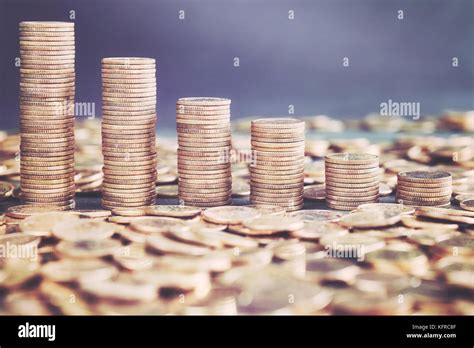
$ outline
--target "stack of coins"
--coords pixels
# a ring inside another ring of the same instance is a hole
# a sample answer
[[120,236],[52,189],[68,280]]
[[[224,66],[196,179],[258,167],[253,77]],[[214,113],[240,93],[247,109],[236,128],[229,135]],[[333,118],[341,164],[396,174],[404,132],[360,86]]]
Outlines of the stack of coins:
[[156,121],[156,70],[155,59],[149,58],[103,58],[102,64],[102,151],[104,159],[102,193],[102,206],[109,209],[124,207],[141,207],[154,204],[156,195],[156,180],[157,176],[156,167],[157,162],[156,155],[155,133]]
[[379,197],[379,159],[377,155],[367,154],[336,153],[325,156],[326,205],[330,208],[340,210],[352,210],[363,204],[377,202]]
[[397,192],[396,196],[398,202],[412,206],[449,206],[452,193],[452,177],[451,173],[440,171],[405,171],[398,174]]
[[271,206],[275,205],[285,208],[288,212],[303,208],[304,167],[305,155],[305,121],[287,118],[269,118],[252,121],[251,126],[251,141],[253,160],[250,166],[251,191],[250,200],[255,206]]
[[21,63],[20,92],[21,172],[21,199],[26,204],[52,205],[67,209],[73,208],[75,191],[74,178],[74,107],[75,85],[75,46],[74,23],[60,22],[21,22],[19,26],[20,34],[20,53]]
[[223,98],[182,98],[177,101],[176,117],[178,138],[178,173],[179,177],[178,190],[178,196],[181,201],[188,205],[207,207],[226,205],[231,202],[232,184],[230,153],[231,149],[230,116],[230,108],[231,100]]

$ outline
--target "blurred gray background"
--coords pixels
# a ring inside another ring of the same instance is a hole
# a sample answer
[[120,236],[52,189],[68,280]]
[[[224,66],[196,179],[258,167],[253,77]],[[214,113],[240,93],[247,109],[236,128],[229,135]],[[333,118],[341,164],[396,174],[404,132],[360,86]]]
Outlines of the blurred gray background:
[[[18,23],[24,20],[69,20],[69,11],[74,9],[76,17],[76,102],[96,102],[96,113],[100,116],[101,98],[100,59],[109,56],[144,56],[157,58],[158,104],[159,127],[175,127],[175,102],[177,98],[187,96],[219,96],[232,98],[232,118],[288,114],[288,105],[294,105],[296,115],[328,114],[340,118],[361,117],[372,110],[378,112],[380,103],[388,100],[421,102],[421,114],[436,114],[447,108],[474,109],[474,0],[188,0],[0,0],[0,129],[18,128],[19,69],[14,65],[14,58],[19,56]],[[452,57],[459,58],[459,67],[452,68]],[[397,19],[397,10],[404,10],[404,20]],[[343,67],[343,57],[350,58],[350,67]],[[180,9],[185,11],[185,20],[178,19]],[[234,67],[234,57],[239,57],[240,67]],[[294,11],[294,20],[287,19],[290,10]]]

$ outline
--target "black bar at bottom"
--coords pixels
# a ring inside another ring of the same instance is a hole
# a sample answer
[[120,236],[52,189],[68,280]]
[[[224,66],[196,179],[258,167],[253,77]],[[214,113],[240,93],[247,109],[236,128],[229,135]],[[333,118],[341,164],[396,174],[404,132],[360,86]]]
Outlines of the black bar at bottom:
[[[135,347],[146,344],[153,344],[157,346],[184,344],[193,346],[200,344],[225,346],[229,344],[248,345],[267,345],[276,343],[294,347],[302,344],[349,345],[402,345],[431,346],[446,345],[450,347],[473,347],[474,337],[474,317],[446,316],[441,317],[427,316],[358,317],[334,316],[240,316],[236,317],[172,316],[82,316],[64,317],[5,316],[0,318],[0,348],[41,344],[41,346],[68,345],[129,345]],[[47,336],[46,326],[40,328],[33,325],[55,325],[54,334],[54,341],[44,337],[19,337],[19,331],[30,336],[43,330],[43,336]]]

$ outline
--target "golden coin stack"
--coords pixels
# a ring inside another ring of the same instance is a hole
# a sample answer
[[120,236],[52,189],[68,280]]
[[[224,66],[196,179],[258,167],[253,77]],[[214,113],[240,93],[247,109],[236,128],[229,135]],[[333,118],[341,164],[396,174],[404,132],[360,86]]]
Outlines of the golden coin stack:
[[378,156],[364,153],[360,154],[343,153],[325,155],[326,204],[330,208],[340,210],[352,210],[363,204],[377,202],[379,197],[379,160]]
[[19,26],[20,36],[20,56],[21,60],[20,77],[20,110],[21,154],[20,165],[22,202],[28,204],[54,205],[66,210],[74,206],[75,187],[74,182],[74,108],[75,86],[75,46],[74,23],[62,22],[21,22]]
[[155,59],[149,58],[129,58],[115,57],[113,58],[103,58],[102,63],[102,150],[104,159],[102,193],[102,206],[109,209],[124,207],[141,207],[154,204],[156,195],[156,180],[157,176],[156,167],[157,162],[156,155],[155,133],[156,121],[156,68]]
[[303,208],[303,199],[305,148],[305,125],[304,121],[288,118],[269,118],[265,119],[259,119],[251,122],[251,141],[253,162],[250,166],[251,191],[250,200],[255,206],[265,206],[276,205],[284,208],[288,211],[297,210]]
[[436,171],[406,171],[398,173],[397,180],[397,193],[396,195],[397,201],[410,206],[449,206],[452,193],[452,176],[450,172]]
[[230,120],[230,108],[231,100],[223,98],[198,98],[181,98],[177,100],[176,116],[178,139],[178,173],[179,177],[178,190],[178,198],[188,205],[207,207],[226,205],[231,202],[232,183],[230,155],[231,145]]

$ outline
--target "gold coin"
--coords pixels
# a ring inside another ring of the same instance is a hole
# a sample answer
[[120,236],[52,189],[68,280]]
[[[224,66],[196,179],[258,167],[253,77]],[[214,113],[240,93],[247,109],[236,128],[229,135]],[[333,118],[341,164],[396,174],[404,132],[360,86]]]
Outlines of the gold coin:
[[164,216],[171,217],[182,217],[186,218],[195,216],[200,214],[201,210],[200,208],[181,205],[156,205],[145,208],[146,215]]
[[406,172],[402,172],[398,173],[398,180],[403,182],[424,183],[431,183],[429,184],[439,183],[443,182],[444,183],[452,181],[452,176],[449,172],[435,171],[408,171]]
[[362,211],[349,214],[342,217],[340,221],[340,225],[350,228],[377,228],[389,226],[393,225],[400,221],[401,217],[400,212],[396,211],[378,210],[372,211]]
[[67,282],[74,282],[80,279],[94,282],[112,278],[113,277],[118,274],[117,268],[110,264],[99,259],[86,259],[82,260],[76,259],[61,259],[61,260],[49,262],[42,267],[40,272],[45,278],[53,281],[62,283]]
[[470,211],[474,211],[474,199],[467,199],[460,202],[460,207],[465,210]]
[[70,212],[71,214],[75,214],[82,218],[100,219],[109,217],[111,214],[111,212],[107,210],[97,209],[83,209],[79,210],[75,210]]
[[298,230],[304,227],[304,222],[297,218],[291,217],[267,216],[262,216],[247,220],[243,221],[243,226],[255,231],[262,233],[269,233],[290,232]]
[[0,184],[0,199],[3,199],[11,196],[12,192],[13,194],[14,187],[13,185],[7,182],[1,181]]
[[94,240],[66,241],[62,241],[56,246],[56,250],[62,255],[73,258],[82,259],[98,258],[113,255],[121,246],[120,242],[116,240],[112,239],[103,239],[101,240]]
[[366,204],[358,205],[357,209],[359,210],[376,211],[374,210],[391,211],[396,212],[400,214],[413,214],[416,210],[412,207],[404,206],[403,204],[389,203],[370,203]]
[[347,153],[337,153],[335,154],[326,155],[325,160],[325,164],[331,163],[336,164],[345,164],[364,165],[368,165],[378,163],[378,156],[370,154],[360,153],[361,154]]
[[401,221],[406,227],[418,229],[425,229],[429,230],[430,229],[453,230],[457,230],[459,227],[459,225],[455,224],[442,223],[442,224],[417,219],[413,217],[407,216],[402,216],[402,217]]
[[92,219],[78,219],[76,220],[72,219],[70,220],[64,220],[55,224],[52,228],[52,234],[58,239],[72,242],[87,241],[100,240],[107,239],[115,233],[116,228],[112,225],[100,220]]
[[264,132],[270,132],[276,129],[280,130],[282,129],[286,130],[287,129],[304,129],[305,125],[304,121],[291,118],[263,118],[261,119],[253,120],[251,123],[252,130],[256,130],[258,129]]
[[321,238],[327,235],[332,236],[340,236],[345,235],[349,233],[348,229],[345,228],[335,223],[331,222],[317,220],[313,220],[305,223],[304,227],[298,230],[291,232],[291,236],[299,239],[317,241]]
[[23,219],[33,215],[49,212],[60,211],[60,207],[56,207],[47,205],[17,205],[7,209],[6,216],[14,218]]
[[203,211],[202,215],[205,220],[215,223],[220,224],[239,224],[243,221],[247,219],[255,218],[261,216],[261,212],[257,209],[249,207],[243,206],[226,206],[222,207],[209,208]]
[[186,107],[191,106],[226,106],[231,104],[231,100],[226,98],[206,97],[193,97],[191,98],[181,98],[177,100],[177,108],[178,108],[182,105]]

